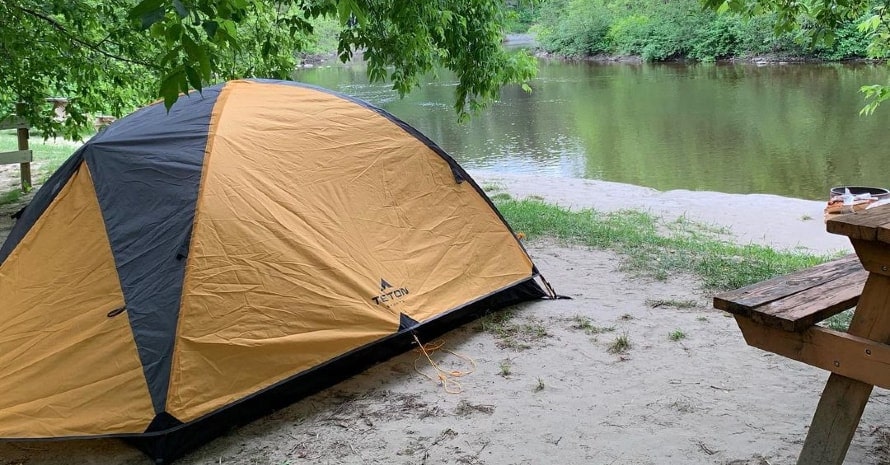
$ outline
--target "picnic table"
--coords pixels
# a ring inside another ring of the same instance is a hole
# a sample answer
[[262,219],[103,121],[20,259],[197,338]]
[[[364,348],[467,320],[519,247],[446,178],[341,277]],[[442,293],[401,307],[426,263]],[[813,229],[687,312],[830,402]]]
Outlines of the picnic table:
[[[841,465],[874,386],[890,389],[890,310],[890,204],[858,212],[839,216],[827,220],[827,232],[848,236],[856,253],[821,265],[715,296],[714,307],[733,314],[748,344],[831,372],[822,394],[797,463],[801,465]],[[854,306],[855,310],[847,332],[840,332],[816,324],[823,320]]]

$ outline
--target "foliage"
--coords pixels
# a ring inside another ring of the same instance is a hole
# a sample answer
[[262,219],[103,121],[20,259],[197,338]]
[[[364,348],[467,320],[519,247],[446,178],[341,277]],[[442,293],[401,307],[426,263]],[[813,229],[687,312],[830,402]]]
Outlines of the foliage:
[[514,33],[522,33],[527,32],[532,25],[538,18],[540,0],[529,0],[519,1],[513,0],[511,1],[507,0],[508,12],[506,27],[509,32]]
[[[852,56],[866,56],[883,59],[890,55],[890,3],[886,0],[813,0],[803,1],[771,0],[702,0],[703,4],[718,11],[730,11],[754,17],[768,11],[773,14],[775,31],[797,33],[820,51],[819,55],[834,59]],[[882,85],[868,85],[861,89],[868,102],[861,113],[871,114],[880,103],[890,98],[890,89]]]
[[606,53],[620,55],[637,55],[648,61],[658,61],[680,58],[689,58],[701,61],[712,61],[722,58],[764,54],[805,55],[834,59],[865,56],[868,42],[866,34],[859,30],[853,17],[845,17],[837,23],[833,42],[814,41],[800,30],[784,27],[774,28],[775,23],[784,21],[784,16],[766,9],[740,9],[722,8],[721,13],[703,7],[702,3],[712,6],[721,2],[706,0],[647,0],[632,2],[625,0],[552,0],[542,5],[538,27],[542,46],[546,51],[566,56],[578,56]]
[[551,0],[542,6],[540,14],[540,22],[536,29],[539,42],[544,49],[549,52],[571,57],[582,57],[608,51],[608,43],[606,39],[611,21],[610,13],[600,1],[574,0]]
[[[316,25],[324,26],[328,38],[335,33],[338,56],[347,61],[361,49],[372,81],[389,80],[402,96],[418,85],[420,76],[439,65],[455,72],[460,80],[455,90],[455,107],[462,118],[496,97],[502,84],[527,81],[534,73],[534,60],[526,54],[508,54],[501,46],[501,34],[508,16],[502,0],[418,2],[400,0],[143,0],[139,1],[95,0],[71,2],[60,0],[10,0],[0,3],[0,108],[11,109],[14,100],[29,103],[28,118],[36,128],[49,135],[60,132],[73,137],[89,126],[88,114],[105,113],[119,116],[160,95],[169,108],[182,93],[231,78],[252,77],[289,78],[300,54],[317,52],[320,43],[316,38]],[[69,97],[68,118],[59,121],[51,119],[45,98],[55,96]]]

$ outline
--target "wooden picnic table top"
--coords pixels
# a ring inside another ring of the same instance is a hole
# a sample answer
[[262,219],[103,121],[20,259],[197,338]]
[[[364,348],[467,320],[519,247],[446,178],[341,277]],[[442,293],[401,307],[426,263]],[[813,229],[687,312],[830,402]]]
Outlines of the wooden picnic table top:
[[846,236],[854,240],[875,241],[890,244],[890,205],[883,205],[867,209],[854,213],[839,215],[828,220],[826,226],[827,232]]

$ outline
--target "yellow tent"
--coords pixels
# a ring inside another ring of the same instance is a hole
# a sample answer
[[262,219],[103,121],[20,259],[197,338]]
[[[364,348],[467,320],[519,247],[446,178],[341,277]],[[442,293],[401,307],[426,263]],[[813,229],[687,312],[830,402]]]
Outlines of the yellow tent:
[[472,179],[434,143],[398,119],[363,102],[325,90],[285,81],[235,81],[183,97],[168,113],[162,105],[148,106],[111,125],[80,148],[36,195],[0,251],[0,439],[127,436],[160,462],[171,460],[230,426],[257,417],[405,349],[414,333],[429,335],[447,330],[468,316],[546,294],[535,280],[538,271],[504,220]]

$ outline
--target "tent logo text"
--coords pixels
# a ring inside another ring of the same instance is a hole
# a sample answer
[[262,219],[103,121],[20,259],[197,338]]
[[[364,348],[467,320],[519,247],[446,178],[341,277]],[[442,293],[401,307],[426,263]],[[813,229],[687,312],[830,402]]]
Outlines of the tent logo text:
[[380,294],[371,298],[376,305],[381,305],[390,306],[395,304],[399,300],[403,298],[409,294],[409,290],[407,288],[403,287],[396,288],[384,279],[380,279]]

